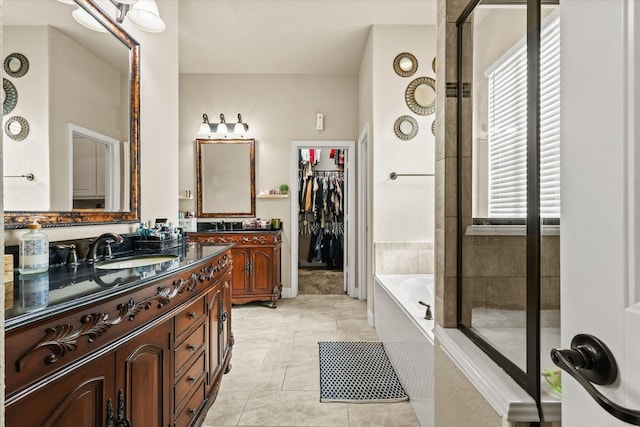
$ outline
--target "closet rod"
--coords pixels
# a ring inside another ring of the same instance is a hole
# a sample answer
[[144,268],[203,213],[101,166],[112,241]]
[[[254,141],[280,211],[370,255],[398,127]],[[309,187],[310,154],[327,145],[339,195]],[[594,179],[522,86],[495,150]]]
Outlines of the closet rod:
[[397,178],[397,177],[402,176],[435,176],[435,174],[399,174],[395,172],[391,172],[389,176],[392,180],[398,179]]

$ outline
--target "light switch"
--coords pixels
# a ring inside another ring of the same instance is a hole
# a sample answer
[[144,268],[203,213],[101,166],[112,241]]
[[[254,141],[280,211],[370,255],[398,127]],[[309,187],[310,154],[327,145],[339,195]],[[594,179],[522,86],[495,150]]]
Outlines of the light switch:
[[324,114],[320,113],[318,113],[316,117],[316,130],[321,131],[324,129]]

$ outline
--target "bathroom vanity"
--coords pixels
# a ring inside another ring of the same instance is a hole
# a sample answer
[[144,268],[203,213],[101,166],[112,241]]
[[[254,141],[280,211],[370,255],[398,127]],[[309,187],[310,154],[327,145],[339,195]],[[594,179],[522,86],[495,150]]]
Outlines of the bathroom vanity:
[[282,234],[279,230],[243,229],[235,229],[231,230],[213,230],[188,233],[189,241],[206,242],[217,244],[235,244],[231,250],[233,261],[233,273],[231,299],[233,304],[242,304],[254,301],[264,301],[271,302],[271,307],[275,309],[282,290],[281,277],[281,252]]
[[5,409],[7,426],[199,426],[217,396],[222,375],[229,370],[233,343],[231,327],[231,288],[233,264],[230,246],[193,243],[170,252],[177,256],[163,263],[128,268],[124,263],[116,269],[99,269],[94,266],[60,267],[38,277],[16,275],[14,307],[5,311],[6,391]]

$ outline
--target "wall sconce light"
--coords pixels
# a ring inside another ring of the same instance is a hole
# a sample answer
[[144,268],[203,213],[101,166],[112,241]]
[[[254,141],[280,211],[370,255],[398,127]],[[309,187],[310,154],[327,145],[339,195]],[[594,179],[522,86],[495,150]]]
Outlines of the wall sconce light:
[[242,121],[241,113],[237,113],[238,121],[234,124],[232,128],[226,122],[224,114],[220,114],[220,123],[210,123],[206,112],[203,116],[203,121],[199,129],[199,134],[220,134],[218,135],[237,134],[241,135],[247,133],[250,126]]
[[[159,14],[158,6],[154,0],[96,0],[96,3],[103,11],[108,12],[110,3],[115,7],[117,14],[115,18],[118,23],[123,23],[126,16],[128,16],[130,22],[139,29],[149,32],[162,32],[165,28],[165,24]],[[102,32],[108,31],[94,18],[83,9],[79,7],[71,13],[73,18],[82,25],[92,30]],[[60,2],[68,4],[75,4],[74,0],[57,0]]]

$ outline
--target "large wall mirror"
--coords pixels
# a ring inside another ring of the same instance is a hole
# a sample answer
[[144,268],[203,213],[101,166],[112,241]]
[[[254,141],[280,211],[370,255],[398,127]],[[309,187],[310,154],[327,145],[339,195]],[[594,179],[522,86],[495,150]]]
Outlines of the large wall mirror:
[[[4,122],[14,116],[22,117],[29,123],[29,133],[19,141],[5,136],[3,144],[3,183],[5,228],[24,228],[34,214],[39,215],[44,226],[62,226],[107,223],[134,222],[139,221],[139,44],[118,24],[91,0],[77,0],[72,4],[49,0],[5,0],[2,7],[3,55],[7,58],[12,55],[28,60],[28,70],[24,73],[7,73],[4,77],[15,89],[17,100],[12,111],[4,116]],[[87,12],[104,28],[104,32],[93,31],[80,25],[72,17],[72,12],[78,8]]]
[[255,140],[251,139],[223,140],[197,139],[197,217],[255,217]]

